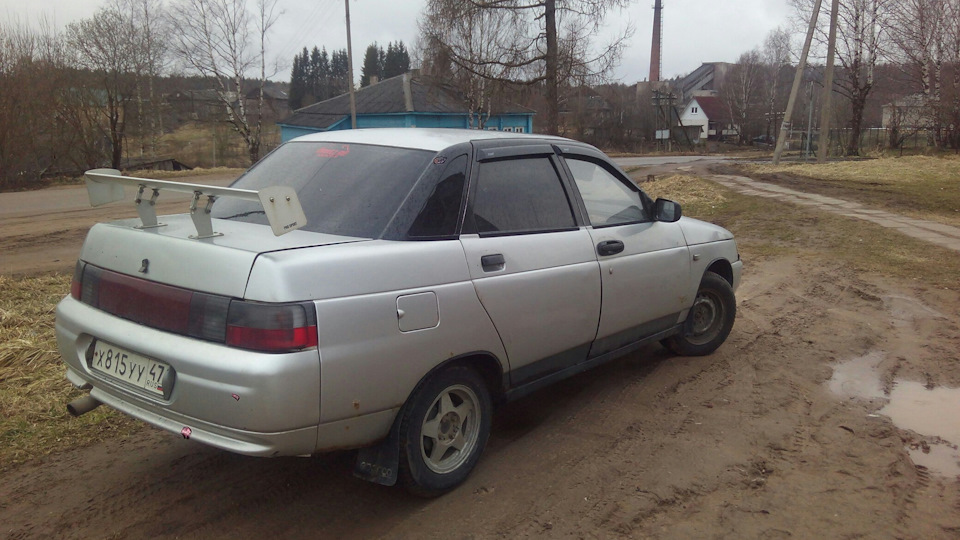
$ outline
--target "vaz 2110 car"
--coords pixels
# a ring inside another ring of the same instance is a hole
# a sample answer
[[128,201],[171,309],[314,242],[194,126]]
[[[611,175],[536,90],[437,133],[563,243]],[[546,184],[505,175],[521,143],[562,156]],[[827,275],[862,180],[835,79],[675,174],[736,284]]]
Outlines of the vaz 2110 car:
[[[389,486],[399,481],[417,494],[436,495],[460,485],[475,466],[489,437],[493,407],[657,341],[680,355],[708,355],[724,342],[733,326],[742,264],[730,231],[682,216],[678,203],[651,199],[597,148],[563,138],[482,131],[399,129],[346,131],[305,136],[282,145],[227,188],[125,177],[115,170],[99,169],[85,174],[92,205],[122,200],[125,186],[134,188],[139,218],[94,225],[85,241],[69,295],[57,306],[56,333],[69,381],[91,393],[68,406],[79,415],[102,403],[161,428],[214,447],[254,456],[308,455],[325,450],[359,448],[356,475]],[[162,191],[192,193],[190,214],[157,217],[154,204]]]

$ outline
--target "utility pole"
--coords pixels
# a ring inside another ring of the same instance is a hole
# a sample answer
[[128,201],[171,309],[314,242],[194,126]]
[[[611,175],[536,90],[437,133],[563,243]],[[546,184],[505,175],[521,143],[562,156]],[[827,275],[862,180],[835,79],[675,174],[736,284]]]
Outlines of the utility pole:
[[348,75],[349,79],[348,83],[351,118],[351,129],[357,129],[356,110],[356,104],[354,86],[353,59],[352,52],[351,31],[349,5],[349,0],[345,0],[346,28],[347,43],[348,63]]
[[787,106],[776,143],[776,148],[774,153],[773,164],[778,165],[784,148],[799,90],[800,85],[805,71],[808,56],[818,17],[821,7],[821,0],[816,0],[811,16],[808,30],[791,90]]
[[817,163],[825,163],[828,152],[831,106],[834,76],[834,68],[836,49],[836,40],[839,5],[839,0],[833,0],[831,15],[826,68],[822,102],[818,156]]

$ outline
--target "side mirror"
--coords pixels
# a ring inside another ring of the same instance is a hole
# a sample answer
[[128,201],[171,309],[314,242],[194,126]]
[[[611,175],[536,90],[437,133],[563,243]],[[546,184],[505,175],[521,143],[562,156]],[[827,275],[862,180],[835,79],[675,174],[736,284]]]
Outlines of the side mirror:
[[658,221],[670,223],[678,221],[682,215],[681,205],[673,201],[661,198],[658,198],[655,203],[655,219]]

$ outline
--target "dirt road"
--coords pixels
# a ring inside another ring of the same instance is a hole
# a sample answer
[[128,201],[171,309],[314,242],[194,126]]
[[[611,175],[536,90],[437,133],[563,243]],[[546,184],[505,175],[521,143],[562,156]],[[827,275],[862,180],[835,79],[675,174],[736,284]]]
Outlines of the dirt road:
[[[6,472],[0,487],[0,536],[12,538],[373,538],[443,537],[464,538],[560,537],[565,538],[960,538],[960,487],[955,446],[945,444],[953,432],[929,432],[923,427],[902,428],[892,423],[895,391],[916,382],[922,391],[945,390],[947,410],[940,427],[949,431],[960,383],[960,295],[954,290],[935,289],[919,283],[895,283],[856,273],[827,259],[787,255],[749,260],[738,296],[738,320],[729,341],[709,358],[679,358],[656,345],[503,407],[498,413],[487,450],[466,484],[442,498],[427,501],[351,478],[351,453],[305,458],[253,459],[218,451],[148,428],[131,437],[109,441]],[[49,224],[38,228],[72,230],[70,226]]]
[[[64,186],[34,191],[0,193],[0,274],[12,275],[48,271],[65,271],[72,268],[78,256],[87,231],[94,223],[137,216],[133,202],[134,190],[127,190],[127,200],[95,208],[90,207],[85,186]],[[159,215],[189,212],[189,195],[164,193],[156,208]],[[236,176],[221,175],[194,176],[187,181],[223,186],[228,185]]]

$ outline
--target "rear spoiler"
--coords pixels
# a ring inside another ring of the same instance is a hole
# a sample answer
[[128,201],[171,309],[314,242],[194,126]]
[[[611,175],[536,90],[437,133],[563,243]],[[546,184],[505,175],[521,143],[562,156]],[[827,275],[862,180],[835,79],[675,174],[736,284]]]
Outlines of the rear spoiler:
[[[307,221],[295,190],[286,186],[271,186],[258,191],[124,176],[116,169],[96,169],[85,172],[84,177],[91,205],[95,207],[124,199],[123,185],[138,188],[135,204],[142,224],[136,228],[148,229],[163,226],[157,219],[155,206],[161,190],[194,194],[189,210],[198,234],[190,238],[209,238],[223,235],[213,231],[210,213],[213,202],[219,197],[231,197],[258,202],[262,205],[273,232],[277,236],[303,227]],[[207,198],[205,207],[199,209],[198,202],[203,197]],[[148,190],[152,192],[148,200],[143,197]]]

